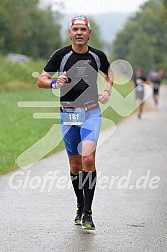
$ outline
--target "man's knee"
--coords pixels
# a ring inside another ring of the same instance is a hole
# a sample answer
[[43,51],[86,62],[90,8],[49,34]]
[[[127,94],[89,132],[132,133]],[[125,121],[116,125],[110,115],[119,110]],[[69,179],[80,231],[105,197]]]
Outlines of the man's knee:
[[89,167],[90,167],[94,166],[95,162],[94,155],[89,155],[91,156],[84,156],[83,159],[83,166],[86,167],[84,166]]

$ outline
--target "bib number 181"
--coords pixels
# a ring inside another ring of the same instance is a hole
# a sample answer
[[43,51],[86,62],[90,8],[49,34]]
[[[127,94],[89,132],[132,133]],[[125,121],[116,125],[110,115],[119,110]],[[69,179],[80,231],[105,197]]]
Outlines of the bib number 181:
[[79,126],[83,124],[85,120],[85,110],[82,108],[76,108],[76,109],[71,108],[69,109],[64,109],[62,115],[63,124],[66,125],[77,125]]

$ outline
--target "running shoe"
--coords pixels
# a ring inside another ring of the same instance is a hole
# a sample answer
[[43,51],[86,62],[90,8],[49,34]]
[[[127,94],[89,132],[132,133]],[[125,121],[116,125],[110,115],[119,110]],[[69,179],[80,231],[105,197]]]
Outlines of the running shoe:
[[86,212],[82,214],[81,225],[82,223],[82,228],[88,230],[95,230],[95,226],[92,219],[92,212],[90,211],[88,212]]
[[74,224],[77,225],[81,225],[82,212],[82,208],[79,208],[78,206],[76,216],[74,220]]

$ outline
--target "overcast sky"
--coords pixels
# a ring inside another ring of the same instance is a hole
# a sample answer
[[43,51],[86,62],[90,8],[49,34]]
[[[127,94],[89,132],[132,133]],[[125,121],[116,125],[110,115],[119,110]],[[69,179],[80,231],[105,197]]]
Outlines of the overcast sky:
[[146,2],[146,0],[80,0],[82,1],[76,0],[67,0],[63,1],[66,9],[63,9],[63,12],[75,14],[94,14],[108,12],[122,12],[126,13],[131,12],[136,12],[139,8],[140,5]]

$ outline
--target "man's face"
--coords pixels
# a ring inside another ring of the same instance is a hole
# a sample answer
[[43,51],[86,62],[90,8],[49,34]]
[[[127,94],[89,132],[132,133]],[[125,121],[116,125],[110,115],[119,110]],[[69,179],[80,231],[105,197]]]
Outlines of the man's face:
[[89,39],[91,34],[91,30],[89,29],[87,25],[76,24],[75,26],[75,24],[73,25],[72,26],[69,31],[69,36],[72,41],[72,43],[78,46],[82,46],[86,44],[87,44],[87,43]]

